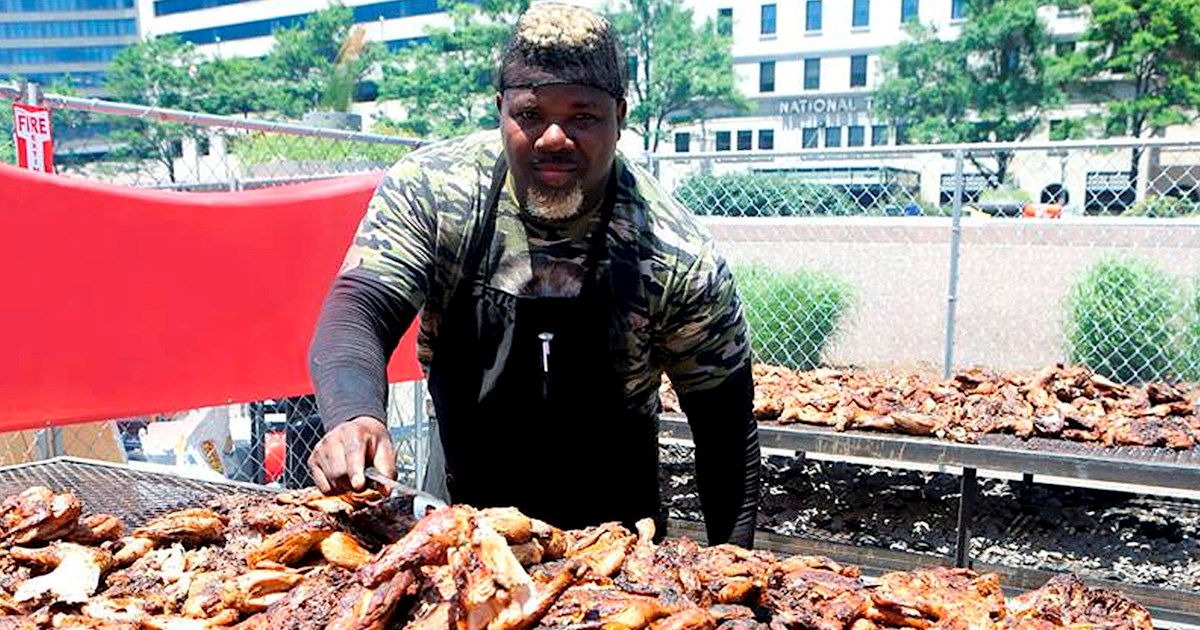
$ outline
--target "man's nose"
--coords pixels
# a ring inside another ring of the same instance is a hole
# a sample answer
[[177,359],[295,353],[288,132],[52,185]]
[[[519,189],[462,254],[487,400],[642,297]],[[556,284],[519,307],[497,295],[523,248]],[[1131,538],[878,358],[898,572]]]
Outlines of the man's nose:
[[568,150],[571,142],[571,139],[562,125],[557,122],[550,122],[539,137],[535,148],[540,151],[549,152],[554,152]]

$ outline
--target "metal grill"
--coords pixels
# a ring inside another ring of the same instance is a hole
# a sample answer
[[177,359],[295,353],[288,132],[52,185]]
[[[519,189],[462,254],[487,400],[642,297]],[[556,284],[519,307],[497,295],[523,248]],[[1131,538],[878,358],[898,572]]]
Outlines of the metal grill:
[[38,462],[0,468],[0,495],[11,496],[37,484],[59,492],[70,491],[83,502],[84,513],[105,513],[120,517],[130,527],[136,527],[156,516],[179,509],[201,505],[211,499],[233,493],[271,493],[270,489],[245,483],[200,481],[165,473],[137,470],[122,466],[71,458],[57,458]]

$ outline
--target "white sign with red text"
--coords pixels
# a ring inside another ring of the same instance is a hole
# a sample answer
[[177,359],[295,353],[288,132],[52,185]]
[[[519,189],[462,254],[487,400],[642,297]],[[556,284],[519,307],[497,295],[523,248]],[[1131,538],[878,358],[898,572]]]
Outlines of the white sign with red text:
[[21,103],[13,103],[14,125],[14,137],[16,146],[18,165],[23,168],[50,173],[53,172],[52,128],[50,111],[42,107]]

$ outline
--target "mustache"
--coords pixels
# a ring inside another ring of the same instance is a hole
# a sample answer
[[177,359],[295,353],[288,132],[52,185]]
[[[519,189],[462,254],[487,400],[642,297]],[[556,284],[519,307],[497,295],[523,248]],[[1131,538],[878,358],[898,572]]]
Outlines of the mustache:
[[532,164],[535,166],[546,164],[567,165],[579,166],[579,160],[574,156],[567,154],[550,154],[532,158]]

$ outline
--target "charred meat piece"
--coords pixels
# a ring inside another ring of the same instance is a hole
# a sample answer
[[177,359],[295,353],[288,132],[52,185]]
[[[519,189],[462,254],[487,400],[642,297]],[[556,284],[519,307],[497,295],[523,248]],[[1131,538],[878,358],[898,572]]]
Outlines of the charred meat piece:
[[66,537],[68,541],[84,545],[97,546],[104,542],[118,540],[125,533],[125,525],[121,519],[115,516],[107,514],[93,514],[80,518],[76,526]]
[[1006,614],[1005,601],[996,574],[979,575],[970,570],[937,567],[907,572],[888,573],[881,577],[879,586],[872,590],[869,605],[864,616],[872,622],[910,627],[956,627],[950,624],[983,630],[1001,627]]
[[176,511],[154,518],[145,525],[134,530],[133,537],[151,539],[159,544],[177,542],[191,547],[223,542],[226,528],[226,518],[207,508],[190,508]]
[[1113,630],[1151,630],[1154,626],[1149,612],[1142,606],[1113,590],[1102,588],[1089,588],[1075,575],[1060,575],[1052,578],[1039,589],[1021,594],[1010,601],[1008,609],[1010,625],[1015,628],[1037,628],[1036,622],[1049,622],[1059,626],[1084,627],[1101,627]]
[[306,555],[337,530],[335,523],[325,515],[316,519],[288,526],[264,539],[258,549],[250,554],[247,559],[250,567],[257,567],[267,562],[288,566],[297,566]]
[[813,628],[819,630],[842,630],[865,613],[869,600],[869,595],[855,568],[842,566],[827,558],[816,556],[797,556],[778,562],[772,575],[766,599],[769,608],[775,611],[774,625],[781,625],[787,628]]
[[378,490],[370,489],[333,495],[325,495],[318,488],[310,487],[277,495],[276,500],[283,505],[301,506],[327,514],[347,514],[381,501],[385,498]]
[[702,549],[696,555],[694,568],[701,585],[701,591],[696,603],[706,607],[713,604],[738,604],[753,605],[758,604],[767,587],[776,560],[772,553],[757,551],[749,551],[734,545],[725,544]]
[[565,558],[577,559],[587,565],[594,577],[610,577],[619,570],[636,540],[634,535],[617,523],[607,523],[602,525],[577,531],[568,545]]
[[[249,628],[260,628],[272,630],[306,630],[312,628],[324,628],[338,609],[339,601],[344,593],[355,585],[354,573],[338,567],[326,565],[318,568],[281,598],[268,606],[267,610],[251,617],[243,625]],[[442,626],[442,630],[449,626]]]
[[628,593],[611,584],[605,585],[597,583],[581,583],[568,588],[541,619],[540,627],[554,629],[585,627],[609,630],[639,630],[658,620],[669,616],[683,609],[683,606],[670,606],[653,597]]
[[81,546],[73,543],[58,542],[47,548],[47,554],[39,554],[38,562],[55,568],[49,573],[31,578],[21,583],[14,594],[16,602],[34,602],[75,604],[85,602],[97,589],[101,577],[112,565],[112,554],[99,548]]
[[23,545],[38,542],[48,542],[62,537],[73,531],[82,510],[82,504],[76,496],[70,493],[55,493],[47,487],[33,486],[18,494],[7,498],[0,506],[0,531],[5,539],[13,544]]

